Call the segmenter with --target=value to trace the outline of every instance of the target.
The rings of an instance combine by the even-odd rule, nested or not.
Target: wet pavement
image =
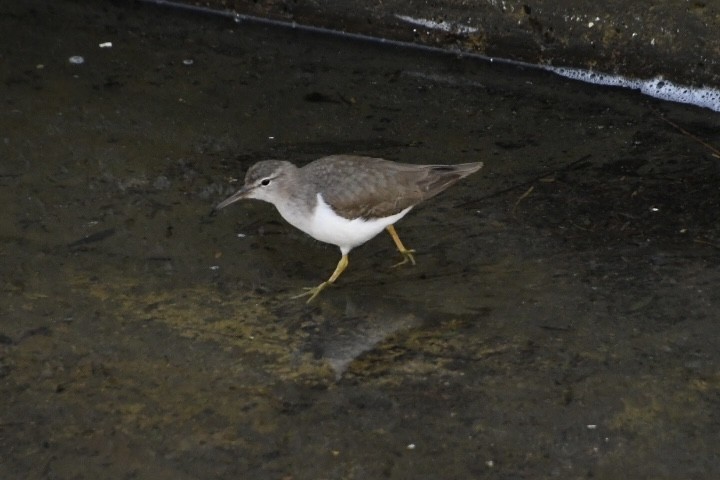
[[[720,115],[707,110],[658,102],[631,92],[588,86],[538,72],[472,60],[173,14],[167,11],[81,2],[13,2],[0,6],[2,102],[0,121],[0,252],[3,286],[0,302],[0,478],[323,479],[717,478],[720,473],[720,294],[716,288],[720,277],[720,155]],[[211,216],[212,206],[237,188],[248,166],[264,158],[284,158],[301,164],[332,153],[354,153],[416,163],[485,162],[485,168],[410,213],[396,227],[406,246],[417,250],[417,267],[391,269],[400,258],[385,234],[352,251],[346,273],[311,306],[289,297],[326,278],[338,260],[337,248],[319,243],[286,224],[269,204],[247,201]]]

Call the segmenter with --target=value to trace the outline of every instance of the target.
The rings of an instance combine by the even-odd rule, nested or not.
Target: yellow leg
[[[334,283],[347,267],[349,263],[348,256],[343,254],[337,265],[335,270],[331,276],[328,280],[315,287],[310,287],[306,288],[307,291],[301,294],[297,295],[291,298],[299,298],[310,295],[310,298],[306,301],[309,303],[325,288],[330,285]]]
[[[406,249],[396,232],[393,225],[389,225],[386,229],[391,236],[400,254],[404,257],[402,261],[394,265],[393,264],[393,268],[405,264],[409,262],[413,265],[417,264],[416,263],[413,254],[416,251],[411,249]]]

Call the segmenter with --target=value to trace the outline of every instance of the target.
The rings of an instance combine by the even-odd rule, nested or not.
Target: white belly
[[[388,226],[398,221],[413,208],[411,206],[392,216],[380,219],[366,219],[358,218],[349,220],[337,215],[323,199],[321,194],[317,194],[317,203],[313,211],[312,218],[306,222],[293,222],[287,219],[290,223],[319,241],[336,245],[340,248],[343,255],[347,254],[350,250],[366,242],[381,232]],[[281,215],[285,216],[281,210]]]

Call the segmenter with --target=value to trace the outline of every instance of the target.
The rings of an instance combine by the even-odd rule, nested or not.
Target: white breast
[[[290,222],[295,226],[319,241],[336,245],[340,248],[343,255],[347,254],[350,250],[368,241],[390,225],[398,221],[413,208],[411,206],[396,214],[389,217],[378,219],[366,219],[358,218],[350,220],[342,217],[335,213],[332,209],[318,192],[316,205],[312,212],[312,218],[306,222]]]

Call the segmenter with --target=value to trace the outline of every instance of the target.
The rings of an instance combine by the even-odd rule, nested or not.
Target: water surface
[[[0,118],[0,251],[4,283],[0,304],[0,471],[2,478],[261,478],[296,479],[443,478],[712,478],[719,473],[720,344],[718,322],[720,159],[705,143],[720,145],[720,117],[706,110],[657,102],[631,92],[588,86],[543,73],[457,58],[174,14],[169,11],[80,2],[13,2],[0,6],[2,103]],[[413,211],[396,227],[406,245],[417,250],[417,267],[390,269],[400,258],[386,234],[353,251],[346,273],[311,306],[289,297],[329,276],[340,254],[287,225],[269,204],[244,202],[210,216],[213,205],[237,188],[248,166],[261,159],[284,158],[300,164],[333,153],[354,153],[416,163],[486,162],[484,169]],[[83,64],[70,64],[70,56],[83,56]]]

